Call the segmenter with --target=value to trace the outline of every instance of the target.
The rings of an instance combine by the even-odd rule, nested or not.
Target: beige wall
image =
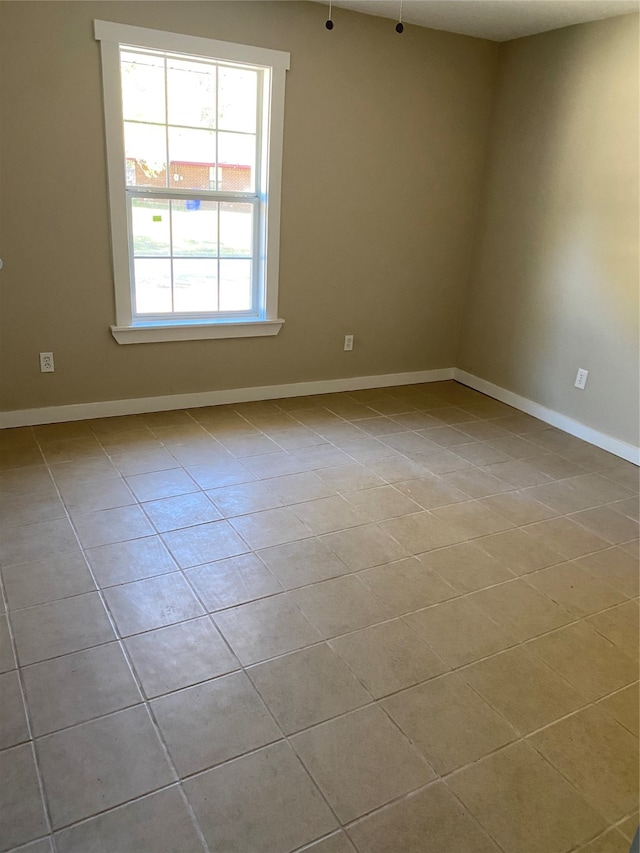
[[[638,16],[634,15],[564,29],[503,44],[483,203],[471,265],[468,297],[460,339],[458,367],[624,441],[638,444]],[[585,392],[572,387],[579,366],[590,370]]]
[[[336,10],[334,32],[325,31],[323,5],[294,2],[5,2],[0,4],[1,252],[6,265],[0,276],[0,348],[2,388],[0,408],[5,410],[449,367],[454,362],[499,49],[490,42],[412,27],[398,37],[392,21]],[[120,346],[108,331],[114,316],[109,244],[99,50],[91,32],[94,17],[290,51],[285,123],[280,308],[286,323],[279,337]],[[39,373],[38,352],[53,350],[57,369],[54,375]],[[343,353],[343,334],[355,333],[355,352]]]

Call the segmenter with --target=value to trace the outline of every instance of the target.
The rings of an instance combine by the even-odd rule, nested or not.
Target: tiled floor
[[[626,853],[638,822],[638,470],[630,464],[451,381],[424,385],[7,430],[0,434],[2,612],[0,628],[0,849],[38,853],[354,853]]]

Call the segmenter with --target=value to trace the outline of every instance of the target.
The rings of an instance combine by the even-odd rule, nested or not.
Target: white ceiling
[[[504,41],[575,24],[607,18],[640,10],[640,0],[404,0],[402,18],[405,23],[498,41]],[[397,21],[400,10],[400,0],[333,0],[333,6],[391,19]],[[335,26],[339,26],[339,8],[333,15]],[[325,5],[329,6],[328,0],[313,0]]]

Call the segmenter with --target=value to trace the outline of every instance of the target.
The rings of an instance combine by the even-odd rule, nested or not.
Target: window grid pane
[[[259,70],[235,67],[206,60],[198,61],[164,54],[122,49],[121,54],[121,71],[126,159],[126,185],[131,186],[254,193],[257,185],[257,122]]]
[[[133,252],[133,268],[136,314],[141,315],[176,314],[205,315],[219,313],[250,312],[253,307],[253,259],[255,202],[214,201],[198,199],[153,198],[131,195],[130,216]]]

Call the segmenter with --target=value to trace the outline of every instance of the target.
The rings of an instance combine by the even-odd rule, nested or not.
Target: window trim
[[[101,46],[108,185],[116,317],[116,323],[110,329],[118,343],[131,343],[277,335],[284,322],[278,315],[278,290],[285,75],[290,66],[290,55],[285,52],[205,38],[95,20],[94,33]],[[269,126],[263,130],[269,135],[268,163],[263,163],[266,176],[266,196],[258,201],[263,210],[259,219],[264,232],[262,245],[266,256],[258,260],[263,269],[264,292],[260,315],[256,318],[205,317],[179,320],[173,319],[146,321],[133,318],[133,291],[130,272],[130,256],[121,86],[120,79],[120,45],[162,50],[263,67],[270,71],[270,99]]]

